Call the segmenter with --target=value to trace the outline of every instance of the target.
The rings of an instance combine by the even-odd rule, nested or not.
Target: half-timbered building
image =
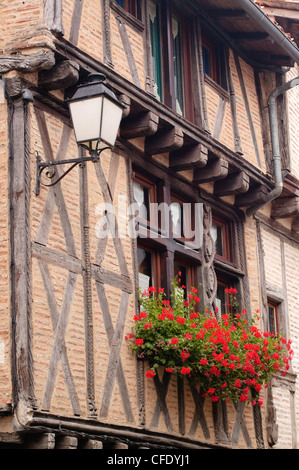
[[[298,357],[293,358],[292,367],[283,378],[278,374],[264,393],[264,405],[260,406],[243,403],[213,403],[187,382],[162,370],[152,379],[145,378],[146,364],[132,355],[125,338],[132,328],[134,315],[139,311],[137,291],[139,286],[163,287],[169,294],[172,280],[179,270],[187,286],[199,286],[202,306],[217,307],[219,316],[227,307],[226,287],[235,287],[240,305],[250,313],[260,310],[261,328],[282,333],[298,347],[299,183],[298,120],[298,50],[295,39],[288,34],[288,23],[281,11],[273,13],[270,5],[295,2],[265,2],[265,9],[250,0],[4,0],[0,2],[1,25],[0,44],[0,243],[0,447],[59,449],[230,448],[295,448],[298,444]],[[51,162],[72,159],[86,154],[76,141],[67,103],[75,88],[87,81],[90,74],[102,73],[124,109],[115,147],[102,151],[99,161],[79,165],[54,185],[46,187],[47,173],[41,183],[37,179],[37,161]],[[128,230],[129,208],[132,203],[146,209],[150,203],[173,205],[167,236],[163,236],[157,220],[142,212],[137,237]],[[199,243],[190,246],[181,232],[181,208],[189,203],[189,228],[194,226],[194,205],[202,207]],[[298,31],[297,8],[290,6],[293,31]]]

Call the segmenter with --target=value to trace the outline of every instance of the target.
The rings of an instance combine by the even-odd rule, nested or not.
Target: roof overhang
[[[239,55],[256,68],[262,70],[277,70],[283,67],[292,67],[295,62],[299,63],[299,49],[287,34],[265,14],[261,8],[252,0],[187,0],[187,2],[203,19],[204,24],[217,34],[219,37],[237,51]]]

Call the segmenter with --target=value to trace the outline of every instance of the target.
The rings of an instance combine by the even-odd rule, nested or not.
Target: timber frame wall
[[[153,97],[147,1],[141,0],[142,17],[139,21],[112,1],[90,2],[79,0],[33,2],[27,7],[34,23],[29,34],[22,32],[15,40],[11,34],[3,48],[1,71],[6,97],[2,104],[8,122],[7,177],[9,184],[3,197],[7,202],[6,251],[9,255],[9,283],[4,286],[10,293],[0,325],[5,334],[6,360],[3,374],[7,379],[6,386],[0,388],[0,435],[3,445],[30,448],[264,448],[277,443],[275,409],[271,390],[268,394],[266,413],[256,405],[213,403],[202,397],[192,386],[161,371],[150,383],[144,376],[146,364],[132,357],[123,338],[132,326],[134,315],[138,308],[136,294],[138,282],[136,242],[116,230],[117,237],[98,239],[95,232],[101,203],[110,204],[117,212],[119,201],[133,202],[133,176],[140,169],[162,184],[163,189],[172,187],[185,196],[204,204],[204,246],[196,258],[202,272],[202,298],[205,305],[214,305],[217,287],[216,270],[226,273],[227,266],[216,256],[210,233],[213,210],[233,224],[232,242],[235,250],[235,262],[230,267],[230,278],[237,280],[240,300],[249,312],[261,305],[266,312],[266,295],[260,281],[265,279],[262,236],[269,227],[298,250],[299,235],[262,214],[254,220],[246,217],[245,208],[263,200],[273,188],[269,133],[264,105],[268,94],[283,78],[271,69],[265,72],[256,71],[231,49],[227,48],[228,92],[204,76],[200,56],[200,21],[192,19],[194,99],[198,104],[192,124]],[[34,195],[36,150],[48,161],[82,154],[75,141],[65,100],[71,88],[95,72],[103,72],[125,108],[117,144],[112,152],[105,152],[98,164],[82,166],[52,189],[42,189],[39,196]],[[101,52],[93,55],[92,32],[86,31],[88,13],[94,15],[98,8],[101,12],[96,23]],[[291,371],[283,385],[295,395],[296,374]],[[285,195],[294,197],[296,183],[289,177]],[[134,40],[143,47],[143,58],[137,61]],[[298,212],[294,209],[291,216],[294,229],[298,223]],[[123,75],[114,57],[122,58],[125,63]],[[23,96],[23,89],[32,91],[33,103]],[[291,414],[292,429],[296,428],[293,410]],[[281,138],[287,148],[287,135],[282,133]],[[282,98],[278,103],[282,110],[286,105]],[[166,267],[170,269],[168,248]],[[273,292],[273,284],[268,284],[268,291]],[[17,44],[22,40],[27,46]]]

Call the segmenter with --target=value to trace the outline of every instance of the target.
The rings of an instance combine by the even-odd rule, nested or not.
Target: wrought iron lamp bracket
[[[98,162],[101,152],[111,147],[105,147],[98,150],[90,151],[90,156],[82,157],[78,158],[66,159],[58,161],[51,161],[43,162],[38,152],[36,154],[36,178],[35,195],[39,195],[40,191],[40,185],[47,187],[51,187],[55,185],[60,181],[74,168],[78,165],[81,166],[86,162],[91,161],[94,163]],[[62,165],[70,165],[68,169],[66,170],[53,181],[56,175],[55,167]],[[48,183],[42,180],[43,175],[51,182]]]

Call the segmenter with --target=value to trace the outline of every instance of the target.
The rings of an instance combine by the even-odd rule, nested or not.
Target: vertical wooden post
[[[11,304],[12,326],[12,348],[14,391],[15,404],[22,400],[28,405],[34,405],[33,369],[31,335],[31,244],[29,222],[30,194],[30,159],[29,136],[29,103],[18,96],[14,101],[9,97],[10,114],[9,125],[10,139],[9,143],[10,149],[10,249]]]

